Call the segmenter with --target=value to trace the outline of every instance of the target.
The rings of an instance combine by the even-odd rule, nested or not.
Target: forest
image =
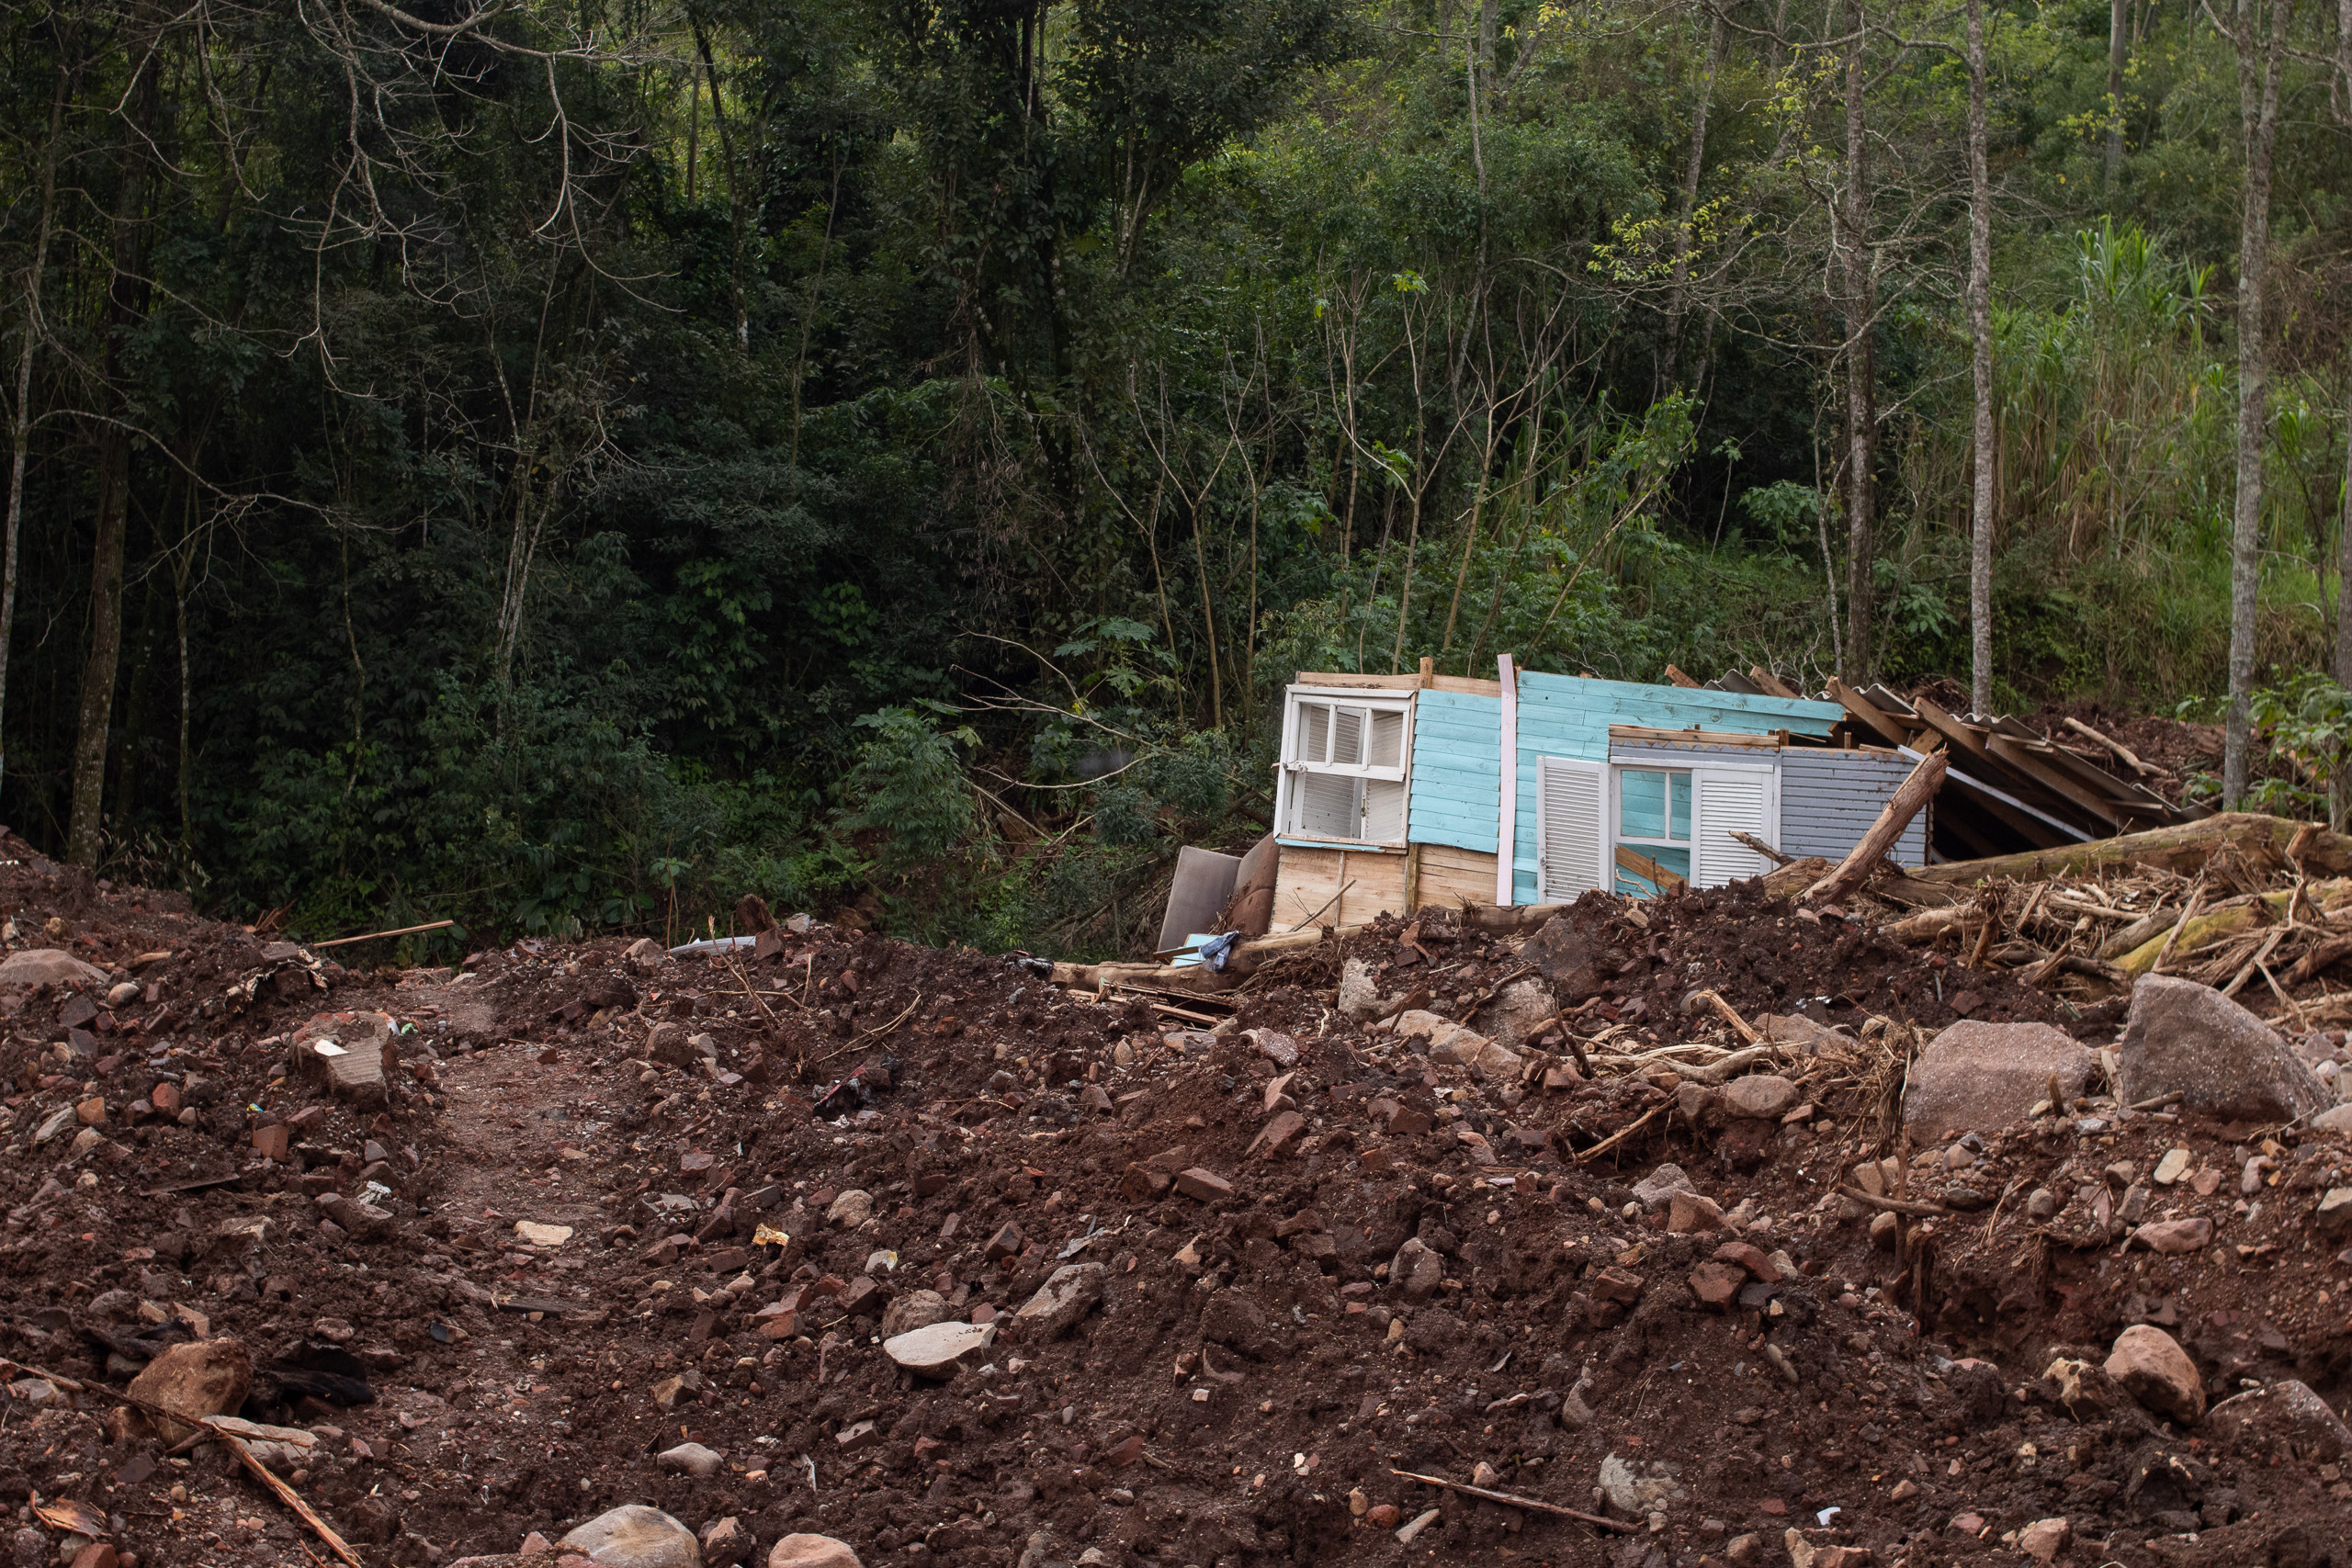
[[[2352,0],[23,0],[0,17],[0,344],[11,445],[0,612],[0,818],[54,857],[305,937],[451,919],[405,950],[418,961],[516,936],[719,930],[745,893],[928,940],[1080,956],[1150,946],[1144,892],[1180,845],[1262,833],[1282,687],[1300,670],[1591,672],[1637,681],[1761,663],[1792,682],[1951,680],[1989,712],[2076,696],[2230,723],[2213,799],[2322,812],[2351,739]],[[2249,782],[2248,749],[2286,733],[2308,762],[2300,783]]]

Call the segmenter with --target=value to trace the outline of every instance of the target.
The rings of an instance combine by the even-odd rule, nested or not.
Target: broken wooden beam
[[[1864,836],[1832,872],[1811,886],[1804,896],[1807,900],[1838,902],[1859,886],[1940,786],[1950,765],[1949,749],[1939,749],[1923,758],[1888,800]]]

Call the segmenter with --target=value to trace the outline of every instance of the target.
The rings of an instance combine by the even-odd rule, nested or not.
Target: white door
[[[1607,765],[1577,759],[1538,757],[1537,765],[1539,856],[1537,902],[1569,903],[1586,891],[1611,886],[1607,804]]]
[[[1720,886],[1735,880],[1760,875],[1772,869],[1772,863],[1730,836],[1736,829],[1777,848],[1780,836],[1779,771],[1776,766],[1716,764],[1693,768],[1692,885],[1701,887]]]

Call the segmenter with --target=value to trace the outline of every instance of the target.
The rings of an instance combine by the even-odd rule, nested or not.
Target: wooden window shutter
[[[1544,903],[1568,903],[1588,890],[1608,886],[1607,774],[1606,764],[1575,759],[1539,756],[1537,762],[1539,858],[1537,900]]]
[[[1730,836],[1735,831],[1743,832],[1777,847],[1781,836],[1777,767],[1694,767],[1691,883],[1698,887],[1720,886],[1736,880],[1759,875],[1772,869],[1772,863]]]

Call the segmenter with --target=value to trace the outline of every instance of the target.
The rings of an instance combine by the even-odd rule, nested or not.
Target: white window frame
[[[1691,776],[1691,818],[1689,839],[1674,845],[1690,851],[1689,886],[1694,889],[1721,885],[1703,881],[1700,837],[1703,809],[1702,773],[1734,773],[1760,775],[1766,786],[1766,813],[1771,829],[1759,836],[1777,846],[1781,835],[1779,828],[1781,770],[1778,763],[1725,758],[1711,753],[1671,761],[1650,758],[1611,758],[1609,765],[1607,835],[1603,857],[1609,889],[1615,890],[1617,873],[1615,853],[1620,842],[1642,851],[1646,841],[1622,840],[1619,835],[1622,806],[1620,782],[1623,771],[1683,773]]]
[[[1344,846],[1401,847],[1408,839],[1410,825],[1410,782],[1415,701],[1413,693],[1374,688],[1295,686],[1288,689],[1275,782],[1277,837]],[[1387,840],[1302,832],[1292,825],[1298,786],[1305,776],[1313,774],[1399,784],[1403,799],[1396,837]],[[1401,715],[1402,728],[1396,766],[1295,759],[1304,703],[1363,709],[1367,728],[1374,714]]]
[[[1681,849],[1691,856],[1693,874],[1696,868],[1696,814],[1698,793],[1695,776],[1690,778],[1690,820],[1686,823],[1687,835],[1682,840],[1626,839],[1622,832],[1622,774],[1630,771],[1692,776],[1692,767],[1645,761],[1612,761],[1609,766],[1607,816],[1608,842],[1604,863],[1609,891],[1616,892],[1619,871],[1614,853],[1620,846],[1631,847],[1655,862],[1656,858],[1647,852],[1656,848]],[[1668,821],[1670,829],[1673,797],[1670,779],[1667,790]]]

